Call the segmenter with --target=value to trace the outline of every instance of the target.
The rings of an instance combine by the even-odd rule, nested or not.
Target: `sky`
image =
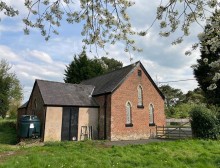
[[[23,31],[24,25],[21,20],[28,15],[28,10],[23,6],[24,0],[15,0],[11,5],[20,11],[19,16],[11,18],[9,18],[0,13],[1,22],[0,23],[0,59],[6,59],[12,67],[11,71],[15,72],[22,86],[24,95],[23,102],[27,101],[29,99],[35,79],[40,79],[63,82],[64,74],[64,70],[68,64],[72,61],[75,54],[79,54],[82,50],[82,38],[80,32],[80,25],[75,24],[71,25],[64,23],[61,26],[58,30],[60,34],[58,36],[54,35],[49,41],[45,41],[44,39],[37,30],[31,30],[30,35],[24,35]],[[197,36],[202,30],[198,25],[194,25],[191,28],[191,35],[184,39],[183,43],[179,45],[171,45],[171,42],[178,36],[178,32],[169,38],[163,38],[159,36],[159,23],[156,23],[150,30],[147,36],[143,37],[135,37],[137,46],[142,48],[144,52],[138,53],[130,53],[133,59],[130,63],[130,55],[124,52],[124,47],[122,43],[107,46],[107,50],[109,53],[108,57],[116,59],[123,62],[124,67],[125,66],[140,60],[154,81],[160,86],[162,82],[183,80],[190,79],[194,79],[193,72],[191,66],[196,63],[196,59],[198,59],[200,54],[199,51],[195,51],[191,56],[187,56],[183,53],[190,48],[191,45],[198,41]],[[135,30],[142,30],[148,28],[154,20],[156,13],[157,1],[137,0],[132,8],[128,12],[131,18],[131,22]],[[180,89],[185,93],[190,90],[192,90],[198,86],[196,80],[189,80],[187,81],[165,83],[172,87]],[[96,53],[88,53],[90,58],[97,56]],[[101,49],[98,56],[106,56]],[[2,0],[10,4],[12,1],[8,0]],[[76,9],[78,4],[76,2]]]

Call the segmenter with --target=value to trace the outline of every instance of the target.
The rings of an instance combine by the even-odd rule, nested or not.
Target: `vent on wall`
[[[140,70],[138,70],[138,76],[141,76],[142,75],[142,71]]]

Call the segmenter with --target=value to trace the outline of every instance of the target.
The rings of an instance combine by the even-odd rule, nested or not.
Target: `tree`
[[[184,100],[184,96],[183,92],[179,89],[172,88],[171,86],[167,85],[163,85],[159,87],[160,91],[164,94],[165,98],[165,100],[167,108],[169,108],[174,105]]]
[[[65,75],[64,79],[65,83],[77,83],[77,84],[84,80],[89,79],[93,77],[101,75],[110,71],[118,69],[122,67],[123,65],[122,63],[116,60],[103,57],[100,59],[96,58],[92,59],[89,59],[86,54],[85,50],[83,50],[78,56],[78,58],[75,54],[74,59],[69,65],[68,65],[65,71]]]
[[[208,25],[207,23],[205,30],[203,34],[200,38],[201,49],[200,50],[201,54],[199,59],[197,60],[197,64],[193,65],[194,75],[199,84],[199,85],[204,93],[204,95],[207,101],[207,103],[211,104],[218,105],[220,104],[220,72],[219,74],[220,66],[220,46],[214,46],[218,48],[213,49],[213,45],[209,44],[212,43],[216,44],[216,41],[212,41],[212,38],[220,38],[219,32],[215,31],[213,29],[213,27],[220,27],[220,22],[217,24],[211,20],[211,21]],[[220,17],[220,11],[216,11],[213,15],[214,18],[219,17]],[[213,30],[211,33],[209,30]]]
[[[0,116],[5,117],[7,112],[15,103],[20,102],[20,101],[22,98],[22,90],[19,81],[16,76],[15,74],[10,72],[11,67],[9,65],[6,61],[7,60],[1,60],[0,63]]]
[[[105,66],[105,72],[109,72],[114,70],[119,69],[123,67],[123,63],[116,60],[112,58],[110,59],[106,57],[101,57],[101,61],[102,59],[104,66],[105,64],[104,68]]]
[[[188,91],[185,95],[185,100],[183,101],[184,103],[193,104],[204,104],[206,103],[204,95],[204,93],[201,88],[197,88],[192,91]]]
[[[152,26],[145,30],[138,32],[133,30],[131,25],[129,16],[126,10],[136,3],[129,0],[80,0],[80,8],[78,11],[75,7],[76,5],[75,1],[65,0],[25,0],[24,4],[29,11],[28,15],[23,21],[27,27],[23,30],[27,34],[29,34],[30,28],[35,28],[40,29],[41,33],[47,41],[50,37],[51,33],[58,34],[56,28],[61,25],[61,20],[64,19],[70,24],[77,23],[84,23],[81,33],[84,38],[83,42],[87,45],[95,45],[104,48],[106,43],[111,43],[113,44],[118,41],[125,41],[125,49],[127,52],[130,48],[134,50],[140,50],[135,47],[135,42],[130,36],[137,35],[145,36],[148,32],[148,31]],[[184,36],[189,36],[189,29],[192,24],[196,22],[201,26],[200,21],[207,19],[206,14],[209,13],[219,5],[217,0],[168,0],[170,1],[161,0],[161,2],[157,9],[157,15],[152,24],[153,25],[156,20],[160,21],[160,27],[164,30],[160,32],[160,35],[166,37],[175,32],[180,27],[183,33],[173,44],[176,44],[182,42]],[[1,0],[0,3],[0,12],[2,11],[9,16],[14,16],[18,14],[18,11],[9,6]]]
[[[75,5],[75,1],[65,0],[25,0],[24,4],[29,11],[28,15],[23,21],[26,26],[23,33],[29,34],[31,28],[36,28],[40,30],[42,35],[47,40],[49,39],[52,33],[58,34],[56,28],[61,25],[61,20],[64,19],[70,24],[77,23],[82,23],[83,27],[81,33],[84,37],[83,42],[86,46],[91,45],[95,45],[95,47],[100,47],[104,49],[106,44],[114,44],[119,41],[125,43],[125,51],[127,52],[131,50],[136,51],[141,51],[141,49],[137,48],[132,37],[135,35],[145,36],[156,20],[160,21],[160,26],[162,30],[159,34],[163,37],[167,37],[178,30],[182,30],[182,35],[175,40],[174,40],[172,44],[177,44],[182,42],[184,37],[190,35],[190,27],[193,23],[197,23],[203,28],[201,22],[205,20],[212,20],[212,28],[207,31],[206,34],[199,36],[208,36],[209,40],[205,45],[210,45],[211,52],[215,52],[220,45],[220,40],[219,36],[215,37],[210,37],[209,34],[214,31],[219,35],[220,26],[214,26],[219,24],[220,20],[220,17],[206,17],[215,9],[217,10],[220,4],[217,0],[161,0],[161,2],[157,9],[157,16],[150,27],[141,31],[135,31],[132,27],[129,16],[127,13],[127,9],[132,6],[134,2],[127,0],[80,0],[80,9],[76,11]],[[4,14],[12,17],[18,14],[18,11],[9,6],[1,0],[0,3],[0,12],[4,10]],[[200,45],[197,43],[192,46],[192,50],[194,50]],[[185,55],[190,55],[192,51],[187,51]],[[216,64],[220,63],[220,60],[217,60]],[[218,70],[220,67],[218,64]]]

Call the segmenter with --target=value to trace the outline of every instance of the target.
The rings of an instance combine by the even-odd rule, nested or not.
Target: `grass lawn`
[[[1,136],[0,153],[0,167],[5,168],[31,168],[46,167],[57,168],[68,167],[86,167],[103,168],[112,167],[129,168],[138,167],[161,168],[173,168],[171,167],[180,168],[190,168],[194,167],[203,168],[220,168],[220,141],[191,140],[173,141],[140,145],[130,145],[121,147],[119,146],[106,146],[103,141],[68,142],[61,142],[47,143],[43,146],[32,146],[32,147],[12,145],[6,143],[4,139]],[[13,133],[12,129],[10,133]],[[9,134],[5,135],[9,137]],[[11,134],[10,137],[14,137]],[[13,143],[13,140],[9,141]],[[2,129],[0,129],[1,134]]]

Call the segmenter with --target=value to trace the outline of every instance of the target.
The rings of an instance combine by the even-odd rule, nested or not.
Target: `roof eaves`
[[[44,104],[44,106],[55,107],[83,107],[94,108],[98,108],[101,106],[97,105],[67,105],[53,104]]]
[[[36,82],[38,86],[40,94],[44,104],[45,104],[45,101],[42,94],[40,87],[38,83],[38,81],[44,81],[42,80],[38,80],[37,78]]]
[[[37,80],[35,80],[34,85],[31,92],[30,96],[27,103],[26,108],[28,107],[30,102],[30,98],[32,97],[35,86],[36,86]]]
[[[113,92],[103,92],[105,93],[100,93],[92,95],[92,97],[103,96],[101,95],[111,94]]]

